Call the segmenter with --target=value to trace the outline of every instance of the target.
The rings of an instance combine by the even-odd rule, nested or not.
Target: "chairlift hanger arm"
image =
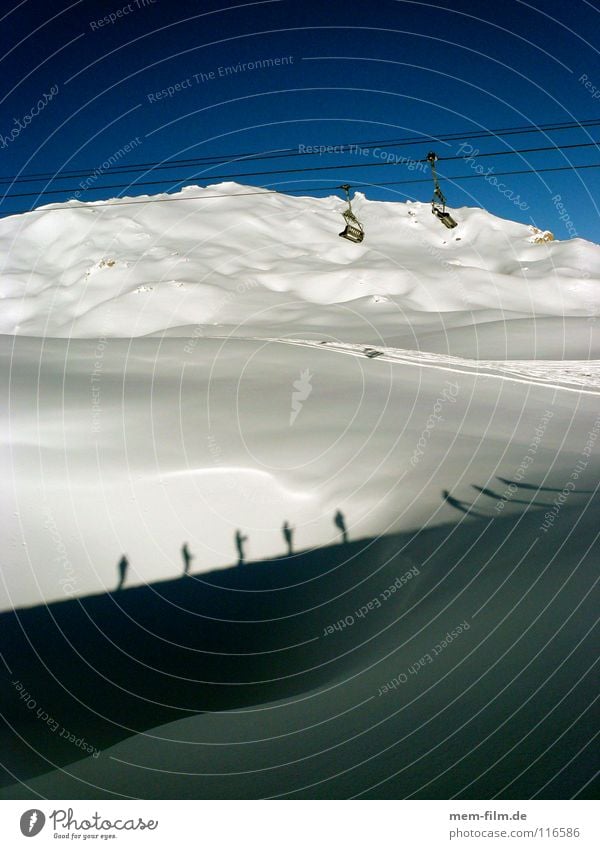
[[[446,202],[446,198],[438,184],[434,189],[434,197],[437,197],[441,203],[445,206]]]
[[[456,227],[457,223],[445,209],[446,204],[446,200],[445,196],[440,188],[435,164],[439,158],[435,152],[431,151],[427,156],[427,161],[430,163],[434,185],[434,189],[432,201],[432,213],[449,229]]]
[[[432,151],[427,156],[427,160],[430,164],[434,183],[434,203],[436,198],[443,204],[445,205],[446,199],[440,187],[435,163],[437,162],[438,158],[437,154]]]
[[[350,195],[350,188],[351,188],[349,184],[343,184],[339,187],[344,190],[346,196],[346,200],[348,204],[348,211],[352,212],[351,202]]]

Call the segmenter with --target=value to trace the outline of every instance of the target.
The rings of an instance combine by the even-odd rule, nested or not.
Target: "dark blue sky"
[[[585,0],[552,0],[485,2],[474,0],[440,0],[435,4],[402,0],[315,1],[277,0],[247,4],[184,0],[81,0],[77,2],[28,0],[2,19],[4,100],[0,123],[0,171],[4,179],[20,175],[19,182],[3,182],[4,191],[17,196],[3,201],[3,214],[73,197],[76,191],[86,200],[178,190],[181,179],[205,185],[233,173],[344,165],[338,170],[234,177],[237,182],[316,194],[316,186],[330,187],[345,182],[370,184],[363,190],[371,199],[431,199],[429,182],[384,187],[378,184],[426,177],[401,165],[383,165],[385,152],[422,159],[433,146],[441,157],[459,156],[439,165],[449,206],[481,205],[495,214],[552,229],[560,239],[576,234],[600,242],[598,199],[600,168],[498,177],[502,190],[490,180],[493,173],[600,163],[600,150],[594,146],[461,160],[460,141],[432,143],[431,137],[449,133],[474,134],[483,130],[600,119],[599,4]],[[172,169],[119,173],[102,166],[111,157],[120,166],[244,153],[409,137],[424,138],[419,144],[371,150],[360,155],[347,149],[331,154],[205,165],[181,164]],[[600,138],[600,126],[469,141],[482,152],[586,144]],[[474,175],[477,162],[492,175],[452,183],[452,176]],[[25,175],[52,174],[52,179],[23,181]],[[161,97],[158,93],[179,84],[179,90]],[[40,190],[66,189],[41,197]],[[61,172],[81,170],[76,178]]]

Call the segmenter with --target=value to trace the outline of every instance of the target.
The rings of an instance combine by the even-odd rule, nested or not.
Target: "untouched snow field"
[[[210,797],[267,796],[433,795],[522,798],[546,782],[544,749],[586,706],[585,690],[575,690],[587,669],[585,654],[561,662],[587,638],[597,513],[592,510],[598,480],[600,431],[600,247],[582,240],[536,243],[530,228],[470,207],[451,211],[460,225],[447,232],[425,204],[368,202],[360,193],[352,204],[367,233],[361,246],[338,238],[345,204],[340,198],[296,198],[228,183],[153,198],[56,205],[0,221],[0,252],[3,256],[0,353],[2,367],[3,535],[0,611],[114,591],[119,558],[128,556],[127,588],[181,577],[183,543],[192,554],[191,573],[228,575],[238,558],[235,534],[247,562],[283,557],[285,521],[292,527],[294,551],[310,553],[340,541],[335,512],[343,513],[350,543],[395,534],[392,559],[408,546],[385,580],[416,563],[422,571],[409,592],[390,608],[383,638],[374,617],[344,635],[324,676],[262,692],[232,688],[230,703],[199,702],[185,718],[158,717],[118,735],[96,733],[103,756],[54,773],[52,759],[31,771],[48,775],[3,791],[5,796],[63,793],[68,798],[106,796]],[[370,599],[368,592],[341,597],[376,575],[368,552],[355,551],[331,610],[292,629],[279,620],[268,637],[299,648],[289,669],[311,669],[324,658],[323,629]],[[507,760],[492,770],[501,749],[481,748],[477,769],[467,760],[455,776],[450,767],[470,749],[462,736],[413,768],[459,716],[474,719],[467,739],[482,742],[525,704],[526,694],[553,679],[560,693],[580,693],[553,715],[545,741],[535,736],[519,749],[520,727],[531,728],[558,699],[533,703],[503,731]],[[447,650],[413,701],[377,694],[384,683],[421,659],[444,633],[465,619],[472,626],[456,653]],[[256,563],[256,620],[267,620],[271,594]],[[300,612],[321,606],[324,585],[317,579],[296,598]],[[519,677],[555,633],[558,622],[566,629],[530,674]],[[361,758],[345,742],[359,738],[366,765],[354,782],[352,768]],[[509,694],[476,720],[505,679]],[[457,780],[430,785],[439,767]],[[527,621],[535,630],[511,655]],[[527,779],[518,777],[538,753],[541,760]],[[403,768],[409,771],[390,786],[385,777]],[[285,679],[286,655],[272,660]],[[463,695],[466,700],[448,716],[442,712]],[[572,742],[571,753],[587,739],[583,730]],[[7,655],[18,678],[18,650]],[[189,675],[206,680],[192,662]],[[225,603],[217,615],[235,616]]]

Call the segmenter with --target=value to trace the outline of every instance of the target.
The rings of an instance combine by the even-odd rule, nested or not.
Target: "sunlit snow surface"
[[[459,227],[447,232],[425,204],[352,201],[367,234],[360,246],[340,239],[342,199],[291,197],[227,183],[154,198],[57,205],[0,221],[3,488],[0,608],[6,610],[115,590],[120,556],[129,557],[128,587],[147,585],[150,602],[160,596],[161,581],[182,576],[181,546],[187,542],[196,576],[237,563],[236,532],[240,532],[247,562],[282,556],[284,521],[292,526],[296,552],[334,545],[341,537],[333,515],[342,510],[350,538],[350,561],[338,575],[311,581],[295,574],[297,613],[268,624],[286,593],[269,591],[269,576],[287,568],[284,560],[247,573],[263,585],[252,604],[241,590],[249,621],[267,621],[259,637],[276,645],[240,667],[245,675],[280,681],[269,689],[229,687],[225,713],[221,687],[201,689],[186,716],[138,719],[146,733],[133,735],[127,717],[83,729],[106,750],[101,757],[2,791],[6,797],[26,795],[223,798],[287,795],[312,796],[431,794],[431,777],[501,728],[505,718],[529,702],[521,682],[567,690],[576,684],[553,675],[587,675],[585,653],[557,666],[558,649],[542,650],[556,636],[569,652],[584,641],[591,618],[588,593],[597,517],[592,500],[598,479],[600,364],[600,247],[579,239],[534,244],[529,228],[472,208],[452,210]],[[432,641],[467,617],[473,626],[456,653],[446,652],[417,699],[378,701],[381,684],[429,651]],[[422,567],[417,581],[379,620],[372,616],[337,644],[323,641],[323,628],[362,604],[415,561]],[[516,753],[494,771],[495,749],[478,760],[482,783],[472,785],[467,761],[460,781],[480,799],[498,792],[535,756],[531,754]],[[424,759],[430,745],[490,702],[477,731]],[[391,547],[404,564],[377,567],[352,544],[370,536]],[[181,675],[206,681],[211,660],[194,625],[189,645],[202,645]],[[146,615],[134,592],[89,600],[90,610],[106,611],[125,594],[133,616]],[[14,749],[25,778],[51,769]],[[111,705],[109,691],[89,695],[82,665],[81,700]],[[567,701],[551,720],[571,723],[578,705]],[[205,612],[235,623],[235,591],[219,613]],[[527,779],[537,789],[547,780],[542,759]],[[540,718],[552,701],[533,701],[528,729]],[[521,730],[521,714],[501,735],[509,744]],[[540,528],[568,482],[549,531]],[[144,637],[126,650],[154,652],[154,643]],[[518,689],[496,702],[503,676]],[[387,777],[410,767],[405,781],[379,786]],[[86,659],[99,623],[78,647]],[[248,647],[234,629],[229,636],[237,654]],[[185,597],[185,581],[168,584],[174,598]],[[48,734],[39,724],[27,729],[48,746]],[[525,779],[505,792],[529,797]],[[148,697],[170,705],[169,678],[166,691]],[[129,686],[135,687],[154,686],[150,673]],[[117,666],[106,674],[111,681],[130,672]],[[520,676],[541,652],[535,675]],[[58,766],[84,756],[67,750]],[[434,792],[450,796],[455,788],[442,782]],[[19,676],[18,644],[9,658]],[[464,693],[464,706],[443,714]],[[426,528],[412,550],[411,533]],[[345,746],[357,734],[359,750]]]
[[[500,219],[480,209],[456,209],[457,228],[448,232],[431,213],[429,204],[369,202],[359,193],[353,203],[367,233],[360,246],[337,237],[345,204],[335,197],[316,199],[273,194],[228,182],[203,189],[188,187],[176,195],[155,195],[150,203],[126,198],[97,204],[75,201],[0,221],[3,274],[2,333],[57,337],[137,336],[169,330],[185,336],[192,325],[200,333],[213,333],[213,327],[243,335],[303,333],[306,339],[321,333],[341,341],[395,344],[397,338],[417,340],[427,333],[442,333],[474,324],[501,322],[496,332],[505,337],[507,356],[512,358],[514,340],[503,322],[534,318],[594,317],[599,307],[600,250],[582,239],[534,244],[528,226]],[[527,329],[531,356],[547,356],[548,333]],[[554,335],[564,336],[563,344],[574,344],[558,322]],[[403,344],[397,347],[432,349],[425,345]]]
[[[78,595],[113,585],[117,559],[126,551],[131,563],[130,581],[141,582],[178,573],[182,541],[189,541],[199,571],[235,561],[234,531],[248,534],[248,557],[273,556],[281,550],[283,520],[295,524],[297,546],[321,545],[334,540],[333,512],[343,506],[352,534],[373,534],[460,517],[440,499],[441,490],[485,484],[498,470],[509,478],[546,407],[555,414],[530,482],[541,481],[552,456],[554,474],[561,477],[555,452],[564,439],[577,441],[593,423],[599,377],[600,247],[581,240],[533,244],[529,227],[500,219],[480,209],[456,209],[457,229],[445,231],[426,204],[369,202],[359,193],[353,205],[368,234],[360,246],[338,238],[342,200],[291,197],[227,183],[144,200],[56,205],[1,221],[3,370],[6,381],[3,429],[8,474],[3,511],[10,557],[3,571],[2,608],[62,597],[64,585]],[[460,387],[426,437],[431,445],[416,465],[409,462],[447,380]]]

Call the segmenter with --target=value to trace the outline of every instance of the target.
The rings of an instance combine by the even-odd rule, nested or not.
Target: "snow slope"
[[[10,488],[4,490],[3,524],[8,550],[1,608],[114,587],[117,561],[124,551],[130,556],[132,584],[176,576],[181,570],[180,546],[186,540],[195,556],[194,570],[230,565],[235,560],[234,533],[240,527],[248,536],[247,557],[271,557],[283,552],[282,523],[288,519],[296,528],[296,542],[302,548],[330,543],[338,536],[332,517],[339,507],[347,516],[351,537],[397,531],[461,517],[441,496],[445,488],[461,499],[488,502],[472,486],[504,490],[489,483],[497,476],[512,480],[539,428],[543,434],[525,474],[526,483],[563,487],[597,420],[598,396],[556,388],[556,381],[523,383],[474,372],[457,372],[346,354],[320,346],[300,347],[277,342],[203,339],[187,354],[188,339],[109,339],[100,356],[97,341],[2,337],[0,344],[3,374],[8,376],[10,399],[5,413],[6,461],[14,469]],[[294,386],[308,370],[310,391],[292,424]],[[580,481],[585,490],[596,484],[591,463]]]
[[[437,542],[415,561],[428,566],[411,592],[428,601],[403,627],[363,646],[361,628],[352,629],[324,680],[305,680],[306,691],[246,692],[228,713],[194,716],[155,729],[152,722],[133,736],[60,776],[55,773],[5,791],[7,797],[61,792],[70,798],[89,795],[89,782],[118,797],[144,774],[141,795],[279,795],[428,794],[439,754],[417,766],[430,741],[429,728],[399,751],[394,744],[409,737],[423,707],[441,747],[445,731],[472,717],[469,739],[487,753],[477,763],[483,779],[471,787],[468,771],[458,770],[457,791],[477,799],[496,792],[528,796],[518,742],[526,694],[553,681],[527,713],[526,729],[560,704],[543,734],[527,739],[525,756],[542,758],[534,772],[536,789],[548,781],[545,748],[584,714],[587,696],[567,674],[587,675],[587,648],[572,666],[569,659],[590,631],[589,580],[598,544],[593,499],[599,477],[600,247],[580,240],[536,243],[529,228],[472,208],[452,211],[460,226],[447,232],[424,204],[373,203],[358,195],[352,204],[367,233],[361,246],[340,239],[342,200],[297,198],[228,183],[154,198],[57,205],[0,221],[3,303],[0,311],[1,439],[5,477],[0,514],[5,547],[0,575],[0,611],[114,591],[120,556],[128,556],[127,588],[174,579],[183,573],[181,546],[188,543],[195,575],[230,566],[237,561],[236,532],[259,579],[262,561],[284,553],[283,522],[292,525],[295,548],[327,559],[341,534],[333,515],[343,511],[351,543],[364,538],[397,546],[418,530]],[[444,654],[421,701],[398,702],[408,725],[375,696],[383,681],[416,662],[438,636],[437,626],[418,637],[445,604],[444,629],[486,611],[457,654]],[[323,657],[309,613],[292,633],[279,622],[267,636],[307,642],[296,658],[301,667]],[[356,558],[345,577],[355,588],[379,573],[369,554]],[[505,734],[507,762],[492,771],[499,747],[483,745],[505,716],[514,717]],[[332,782],[339,762],[349,776],[363,749],[344,743],[365,736],[365,765],[358,778]],[[571,623],[531,676],[520,677],[562,622]],[[501,681],[519,680],[483,722],[477,717]],[[307,596],[300,576],[296,601],[320,607],[325,583],[316,578]],[[279,764],[299,760],[307,738],[312,759],[281,783]],[[459,735],[438,761],[446,771],[468,749]],[[244,759],[237,770],[238,752],[219,749],[224,733],[243,743]],[[263,586],[255,604],[259,620],[273,601],[271,587]],[[456,709],[453,704],[487,668],[496,670]],[[555,794],[580,787],[565,763]],[[576,726],[568,756],[587,740],[585,724]],[[541,617],[537,641],[514,640]],[[406,766],[408,777],[381,790],[386,776]],[[53,747],[39,724],[32,733],[45,753]],[[134,656],[145,644],[145,634],[124,644]],[[12,675],[20,675],[19,647],[11,646]],[[389,605],[391,618],[406,614],[405,599]],[[489,652],[506,651],[508,660],[493,668]],[[201,656],[189,674],[207,680]],[[318,703],[312,728],[303,701]],[[475,646],[486,648],[454,676]],[[507,619],[503,641],[487,640]],[[335,599],[329,622],[347,609]],[[332,748],[320,755],[333,724]],[[228,774],[207,784],[202,774]],[[120,596],[106,595],[97,604],[111,604]],[[86,659],[88,637],[76,649]],[[263,749],[244,744],[270,739]],[[561,703],[563,688],[577,695]],[[551,752],[552,770],[564,763]],[[449,794],[445,778],[435,792]],[[196,776],[186,784],[178,769]]]
[[[139,336],[167,331],[180,335],[240,334],[244,336],[302,334],[307,338],[339,333],[343,341],[376,343],[440,351],[439,338],[420,345],[420,337],[451,333],[446,342],[448,353],[464,354],[454,329],[492,324],[488,333],[477,333],[484,347],[504,343],[504,356],[587,358],[591,343],[599,350],[593,321],[600,307],[600,248],[581,239],[536,244],[529,227],[500,219],[480,209],[456,209],[459,227],[448,232],[431,213],[429,204],[372,202],[357,193],[353,208],[366,227],[366,239],[360,246],[338,238],[345,202],[335,197],[320,199],[287,196],[229,183],[204,188],[188,187],[176,195],[157,195],[151,201],[124,199],[99,204],[75,201],[0,221],[0,253],[3,257],[3,303],[0,331],[9,334],[76,338]],[[545,320],[544,333],[536,334],[531,320]],[[510,324],[524,321],[525,329],[513,336]]]
[[[188,540],[198,570],[228,565],[237,555],[232,537],[239,527],[249,534],[248,557],[274,556],[281,550],[283,520],[295,522],[300,546],[328,544],[336,533],[331,516],[345,504],[352,534],[374,534],[448,520],[453,513],[440,494],[462,481],[476,454],[478,465],[466,483],[483,486],[498,472],[510,478],[546,408],[555,413],[536,462],[539,481],[551,464],[555,482],[564,474],[557,448],[593,426],[598,378],[596,314],[600,304],[600,247],[580,240],[536,244],[528,228],[475,209],[455,210],[459,227],[446,232],[425,204],[372,203],[359,195],[353,204],[368,233],[361,246],[339,239],[341,199],[294,198],[228,183],[144,200],[61,204],[0,221],[3,273],[0,347],[6,400],[3,447],[13,483],[3,491],[3,522],[9,545],[0,608],[102,589],[115,583],[115,564],[124,551],[130,556],[132,583],[167,577],[180,571],[180,545]],[[425,438],[429,449],[411,465],[411,457]],[[399,505],[390,508],[390,492],[402,491]]]
[[[0,792],[2,798],[317,798],[528,798],[543,787],[542,798],[569,798],[595,773],[593,746],[587,748],[592,694],[596,567],[597,499],[565,509],[552,534],[539,537],[540,507],[493,522],[480,518],[420,533],[357,541],[286,560],[254,564],[202,577],[210,582],[186,580],[133,589],[119,596],[88,598],[80,609],[73,601],[26,612],[21,621],[42,661],[58,675],[63,693],[15,636],[15,621],[0,624],[13,635],[6,655],[16,678],[35,684],[42,707],[101,752],[92,758],[51,734],[24,709],[13,687],[0,688],[0,695],[20,733],[34,743],[33,750],[2,745],[14,778]],[[50,760],[35,763],[35,751],[41,749]],[[82,718],[75,697],[90,707]],[[72,644],[83,654],[86,664],[76,657]]]

